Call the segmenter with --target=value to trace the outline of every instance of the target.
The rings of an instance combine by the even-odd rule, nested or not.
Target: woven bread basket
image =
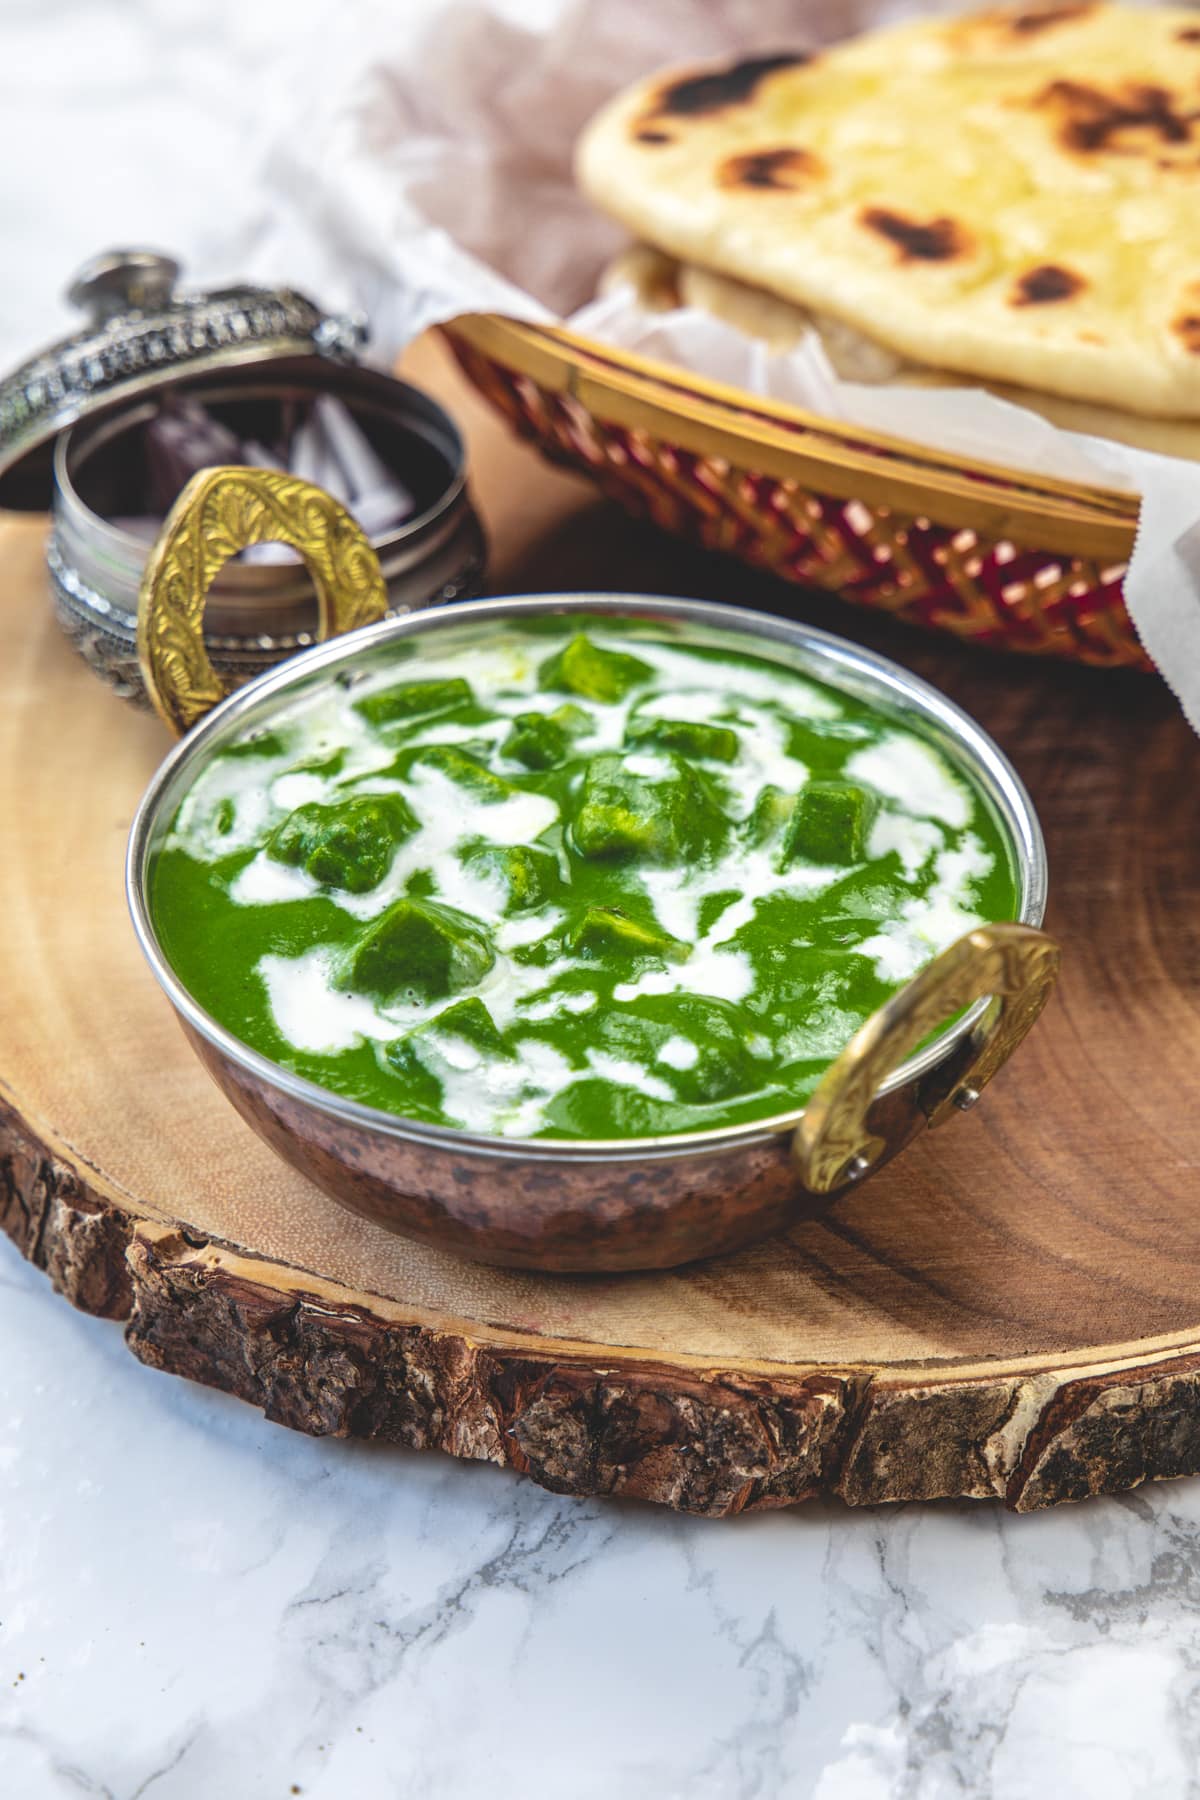
[[[587,473],[610,497],[667,529],[789,580],[834,590],[844,599],[982,644],[1108,666],[1150,667],[1122,599],[1122,581],[1136,529],[1138,502],[1129,493],[981,464],[968,467],[951,455],[805,413],[561,330],[478,313],[443,327],[458,360],[475,386],[518,432],[551,459]]]

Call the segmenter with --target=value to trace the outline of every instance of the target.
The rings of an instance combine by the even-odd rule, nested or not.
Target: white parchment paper
[[[1127,605],[1145,645],[1200,732],[1200,466],[1055,428],[1039,416],[974,389],[870,387],[837,379],[816,336],[781,354],[697,310],[645,313],[625,291],[594,299],[600,270],[627,239],[576,191],[571,174],[572,145],[590,116],[616,88],[659,66],[821,44],[910,12],[954,12],[956,5],[869,0],[485,0],[342,0],[320,41],[299,46],[261,133],[263,216],[249,240],[230,253],[255,275],[308,288],[325,303],[361,307],[371,318],[374,356],[386,362],[418,331],[465,311],[489,310],[523,318],[561,320],[598,337],[833,417],[929,443],[962,455],[1131,488],[1142,496],[1141,524],[1125,587]]]

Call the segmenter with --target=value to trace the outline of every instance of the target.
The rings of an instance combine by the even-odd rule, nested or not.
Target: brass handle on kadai
[[[1026,1035],[1044,1007],[1058,974],[1061,954],[1057,943],[1041,930],[1011,922],[980,926],[946,948],[865,1022],[824,1075],[808,1103],[793,1140],[793,1152],[807,1189],[814,1194],[830,1193],[867,1174],[886,1146],[869,1128],[868,1113],[884,1080],[936,1029],[981,998],[990,997],[990,1004],[959,1052],[948,1061],[949,1075],[939,1074],[921,1092],[921,1102],[932,1128],[972,1103]]]
[[[374,549],[347,509],[321,489],[294,476],[272,470],[233,466],[205,469],[190,479],[174,504],[149,559],[141,585],[138,612],[138,654],[144,681],[158,714],[180,735],[225,697],[223,686],[208,656],[203,637],[204,608],[211,584],[228,559],[250,546],[275,541],[294,547],[306,564],[318,596],[320,639],[336,636],[382,619],[388,607],[386,587]]]

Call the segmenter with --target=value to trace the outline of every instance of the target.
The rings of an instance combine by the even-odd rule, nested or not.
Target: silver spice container
[[[0,507],[53,511],[47,560],[56,615],[70,641],[120,696],[146,703],[136,650],[137,595],[150,544],[118,522],[145,509],[145,431],[166,393],[193,398],[242,437],[271,441],[274,421],[326,394],[337,397],[376,452],[411,493],[415,508],[400,526],[373,537],[394,614],[475,595],[482,584],[486,543],[467,491],[464,448],[455,424],[437,402],[417,388],[353,360],[366,335],[360,320],[325,314],[295,291],[242,287],[183,294],[175,286],[179,266],[169,258],[137,251],[110,253],[87,265],[68,296],[89,314],[86,326],[0,381]],[[316,595],[302,562],[229,563],[211,588],[204,633],[213,665],[235,686],[315,641]]]

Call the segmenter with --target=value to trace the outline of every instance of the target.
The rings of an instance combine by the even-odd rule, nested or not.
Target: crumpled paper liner
[[[893,0],[499,0],[462,4],[432,0],[346,0],[329,16],[335,31],[299,48],[281,76],[262,134],[262,184],[271,214],[230,256],[260,277],[307,287],[327,305],[359,306],[371,320],[375,355],[387,360],[422,329],[471,310],[562,322],[596,337],[828,416],[930,444],[964,457],[1132,489],[1142,496],[1141,524],[1124,587],[1126,604],[1146,648],[1200,733],[1200,466],[1056,428],[1035,414],[976,390],[863,386],[837,379],[815,335],[782,354],[698,310],[646,313],[625,290],[594,300],[599,273],[627,238],[576,191],[571,173],[572,147],[583,125],[612,92],[655,67],[822,44],[905,14],[961,11],[937,0],[918,8]]]

